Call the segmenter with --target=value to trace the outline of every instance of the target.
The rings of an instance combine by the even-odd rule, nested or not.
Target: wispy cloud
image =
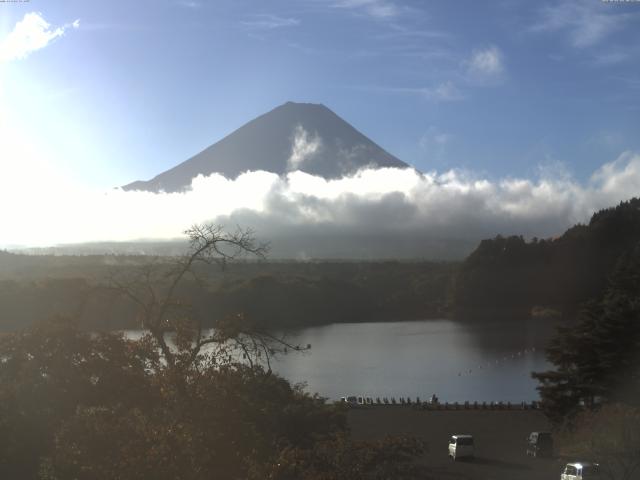
[[[425,27],[422,28],[409,26],[393,22],[389,22],[388,26],[391,31],[378,35],[378,38],[385,39],[402,38],[411,39],[409,38],[422,39],[451,39],[452,33]]]
[[[493,46],[474,50],[469,58],[463,62],[463,66],[466,68],[466,72],[470,80],[478,82],[495,82],[503,78],[505,72],[504,59],[504,55],[498,47]]]
[[[633,42],[622,44],[606,44],[596,50],[595,48],[593,52],[589,52],[592,56],[590,63],[592,66],[601,67],[608,67],[636,61],[640,58],[640,44]]]
[[[175,2],[178,6],[187,8],[192,9],[198,9],[202,7],[203,5],[201,1],[193,0],[179,0]]]
[[[14,28],[4,39],[0,40],[0,62],[8,62],[25,58],[33,52],[41,49],[45,47],[55,39],[64,35],[65,31],[69,28],[79,28],[80,22],[78,19],[69,24],[54,28],[37,12],[26,13],[21,21],[16,24]]]
[[[465,97],[453,82],[449,81],[445,81],[434,86],[416,87],[396,87],[374,86],[360,87],[360,89],[384,93],[407,94],[417,95],[429,101],[438,102],[450,102],[463,100]]]
[[[460,90],[456,87],[454,83],[450,81],[445,81],[432,88],[423,88],[422,93],[425,98],[435,101],[442,101],[446,102],[462,100],[464,97]]]
[[[306,161],[312,158],[322,147],[322,142],[320,136],[309,134],[300,124],[295,128],[290,157],[287,162],[288,169],[292,171],[298,170],[303,168]]]
[[[271,30],[279,28],[296,26],[300,24],[300,20],[296,18],[288,18],[270,14],[257,14],[252,16],[248,19],[241,22],[242,25],[250,28]]]
[[[387,19],[395,17],[399,15],[402,9],[395,3],[389,0],[339,0],[333,2],[332,6],[336,8],[353,9],[357,9],[364,12],[369,16],[380,19]]]
[[[627,51],[615,50],[617,51],[612,51],[600,53],[595,55],[592,64],[595,66],[602,66],[606,67],[622,63],[630,59],[632,55]]]
[[[565,32],[573,46],[581,48],[592,46],[598,43],[611,34],[626,27],[628,21],[632,18],[631,14],[616,9],[614,5],[599,1],[582,0],[567,2],[559,2],[553,5],[548,5],[542,8],[539,13],[539,20],[529,29],[534,32]]]
[[[427,157],[427,161],[433,161],[442,162],[444,158],[447,147],[450,144],[454,137],[451,133],[445,132],[435,126],[430,126],[424,134],[419,138],[419,146],[425,153]]]
[[[619,76],[612,76],[611,79],[616,81],[628,88],[636,90],[640,90],[640,81],[637,77]]]

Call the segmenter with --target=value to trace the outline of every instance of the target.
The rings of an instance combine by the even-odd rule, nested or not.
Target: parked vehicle
[[[359,406],[358,403],[357,397],[355,396],[347,396],[345,400],[348,406],[352,407],[356,407]]]
[[[527,455],[535,457],[551,457],[553,454],[553,439],[550,432],[531,432],[528,438],[527,449],[526,451]]]
[[[598,464],[592,463],[567,463],[561,474],[560,480],[581,480],[600,479]]]
[[[468,458],[472,459],[474,456],[474,440],[472,435],[460,434],[452,435],[449,441],[448,449],[449,457],[454,461],[460,458]]]

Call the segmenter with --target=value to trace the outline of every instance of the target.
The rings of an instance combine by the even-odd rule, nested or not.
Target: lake
[[[544,357],[544,348],[553,333],[552,326],[539,320],[532,321],[460,323],[450,320],[426,320],[424,321],[336,324],[303,329],[287,334],[287,341],[302,345],[311,344],[311,350],[303,353],[296,352],[278,357],[273,363],[273,369],[292,382],[306,382],[308,391],[333,399],[349,395],[377,397],[419,397],[425,401],[435,392],[442,401],[505,401],[516,402],[537,400],[536,382],[530,377],[531,371],[540,371],[550,368]]]
[[[406,397],[428,399],[434,392],[442,402],[491,401],[517,402],[537,400],[536,382],[530,376],[530,372],[546,370],[551,366],[545,360],[544,349],[555,330],[549,322],[534,320],[460,322],[443,319],[415,321],[331,324],[281,333],[289,343],[304,346],[311,343],[311,350],[278,355],[272,362],[272,369],[293,383],[306,382],[308,391],[333,400],[350,395],[375,397]],[[130,338],[141,337],[142,331],[129,331],[125,334]]]

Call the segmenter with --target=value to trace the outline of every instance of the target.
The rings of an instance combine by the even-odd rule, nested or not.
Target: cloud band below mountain
[[[458,171],[421,174],[409,169],[365,169],[351,176],[330,180],[296,171],[282,177],[263,171],[248,172],[233,180],[217,175],[194,178],[190,192],[160,193],[114,190],[106,193],[50,191],[45,201],[34,203],[3,199],[4,204],[22,205],[19,211],[4,211],[2,244],[40,245],[97,241],[126,241],[145,238],[164,239],[176,238],[191,224],[211,220],[233,227],[237,225],[255,228],[260,239],[272,241],[274,256],[294,258],[321,257],[340,258],[460,258],[483,238],[513,234],[543,237],[559,235],[575,222],[586,222],[594,211],[630,198],[640,192],[640,154],[628,152],[599,168],[585,185],[568,177],[543,174],[537,180],[509,179],[493,181]]]

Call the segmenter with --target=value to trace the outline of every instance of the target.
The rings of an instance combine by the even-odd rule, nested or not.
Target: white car
[[[459,458],[474,458],[474,440],[472,435],[468,435],[456,434],[457,435],[452,435],[449,441],[448,450],[449,457],[454,461]]]
[[[567,463],[563,470],[560,479],[563,480],[579,480],[600,479],[598,464],[592,463]]]
[[[346,397],[342,397],[347,405],[351,407],[357,407],[360,405],[356,396],[348,396],[345,398]]]

